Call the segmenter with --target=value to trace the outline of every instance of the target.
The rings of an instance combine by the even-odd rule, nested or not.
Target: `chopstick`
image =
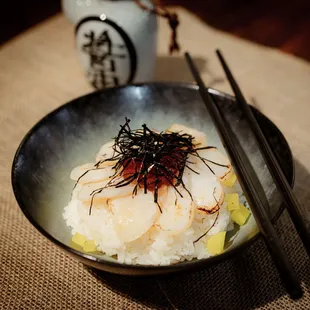
[[[268,249],[278,270],[280,276],[290,296],[295,299],[300,298],[303,294],[299,280],[289,261],[287,256],[283,249],[280,241],[264,207],[268,207],[268,202],[262,186],[256,174],[239,141],[232,130],[229,124],[224,117],[221,111],[215,104],[211,96],[207,90],[190,55],[185,52],[185,57],[191,71],[199,87],[199,91],[202,99],[216,127],[223,144],[231,159],[235,169],[238,179],[246,197],[259,228],[264,237]]]
[[[227,64],[220,50],[216,50],[217,55],[225,72],[225,73],[237,100],[237,102],[242,109],[255,136],[258,143],[259,147],[275,183],[282,196],[288,212],[297,231],[307,251],[308,255],[310,255],[310,222],[303,216],[303,212],[300,205],[279,164],[268,142],[244,97]]]

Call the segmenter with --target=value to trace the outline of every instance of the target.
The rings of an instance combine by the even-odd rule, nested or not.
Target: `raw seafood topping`
[[[116,137],[102,145],[93,162],[84,164],[73,169],[70,176],[76,183],[69,203],[65,208],[64,217],[68,226],[72,228],[73,242],[82,252],[98,254],[103,253],[111,257],[116,257],[119,262],[128,264],[165,265],[195,258],[205,258],[222,253],[237,235],[240,227],[246,225],[249,220],[250,212],[246,207],[246,202],[228,157],[214,146],[208,145],[206,133],[180,124],[174,124],[162,132],[154,130],[146,125],[134,130],[130,126],[128,118],[121,127]]]
[[[214,175],[216,175],[210,164],[226,168],[229,168],[229,165],[219,163],[207,158],[201,156],[199,151],[211,149],[216,149],[212,146],[203,146],[201,142],[195,140],[195,137],[188,133],[177,132],[173,131],[159,132],[153,131],[144,124],[141,129],[133,130],[129,127],[130,120],[126,118],[126,123],[121,128],[112,146],[113,151],[112,155],[100,160],[96,163],[95,168],[99,169],[103,167],[108,163],[115,163],[113,167],[114,173],[107,184],[103,187],[94,190],[93,196],[101,193],[104,188],[111,187],[119,188],[126,186],[131,183],[134,183],[132,195],[136,195],[138,188],[143,188],[145,194],[149,190],[154,191],[154,201],[162,212],[158,199],[158,192],[161,186],[166,185],[171,185],[180,196],[183,197],[181,192],[178,188],[180,184],[187,192],[192,197],[191,193],[186,186],[183,180],[183,173],[186,168],[199,175],[198,171],[191,167],[195,163],[189,159],[189,155],[200,160],[210,171]]]

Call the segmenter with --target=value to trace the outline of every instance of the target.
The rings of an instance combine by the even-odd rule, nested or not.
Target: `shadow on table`
[[[156,61],[156,65],[155,76],[156,80],[160,81],[181,82],[193,82],[194,80],[190,71],[187,65],[184,57],[178,56],[159,56]],[[200,73],[206,74],[207,78],[206,82],[209,87],[213,87],[219,85],[225,81],[223,77],[220,77],[211,71],[208,66],[208,60],[205,58],[197,57],[193,57],[193,59],[198,68]]]
[[[286,294],[282,286],[277,273],[263,240],[259,239],[255,244],[234,258],[203,271],[152,278],[134,278],[114,275],[91,269],[90,272],[102,281],[102,283],[126,298],[143,304],[152,308],[163,309],[251,309],[268,304]],[[310,261],[290,221],[286,212],[283,213],[276,226],[290,260],[293,264],[305,288],[309,288],[310,282]],[[295,191],[303,205],[310,201],[310,190],[304,190],[310,187],[310,175],[299,162],[295,162],[296,172],[296,180]],[[294,307],[289,298],[286,296],[285,307]]]

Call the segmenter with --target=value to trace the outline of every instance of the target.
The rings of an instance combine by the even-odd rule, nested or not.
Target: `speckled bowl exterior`
[[[245,248],[258,238],[259,234],[249,239],[246,232],[244,237],[222,254],[208,259],[188,261],[168,266],[142,266],[121,264],[104,255],[89,255],[78,251],[70,246],[72,235],[62,216],[64,207],[68,204],[74,183],[69,176],[74,167],[93,160],[101,145],[115,136],[126,117],[130,119],[132,128],[138,128],[145,123],[152,128],[163,130],[173,123],[179,123],[201,130],[207,134],[208,144],[217,146],[224,151],[215,128],[201,99],[196,85],[175,83],[150,83],[112,88],[92,93],[74,100],[60,107],[46,116],[31,129],[20,144],[15,156],[12,169],[12,183],[15,196],[22,211],[28,219],[44,236],[87,265],[109,272],[126,275],[155,275],[206,267],[224,260]],[[269,216],[275,221],[283,209],[281,200],[258,148],[245,120],[233,97],[211,89],[209,91],[230,122],[249,157],[263,185],[270,203]],[[293,158],[288,144],[278,128],[268,118],[253,108],[255,115],[275,153],[290,183],[293,184],[294,175]]]

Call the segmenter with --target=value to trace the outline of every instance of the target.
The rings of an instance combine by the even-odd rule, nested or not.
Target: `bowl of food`
[[[86,95],[61,106],[38,122],[27,134],[17,150],[12,166],[12,185],[17,202],[27,219],[48,239],[85,264],[105,271],[127,275],[154,275],[206,267],[226,259],[249,246],[259,235],[257,226],[230,162],[208,113],[200,98],[197,86],[191,84],[169,83],[149,83],[112,88]],[[267,168],[246,122],[232,97],[210,88],[211,94],[226,116],[241,142],[264,188],[270,204],[269,216],[275,221],[283,210],[280,199]],[[268,118],[253,108],[256,117],[263,129],[290,183],[293,184],[293,158],[288,144],[281,132]]]

